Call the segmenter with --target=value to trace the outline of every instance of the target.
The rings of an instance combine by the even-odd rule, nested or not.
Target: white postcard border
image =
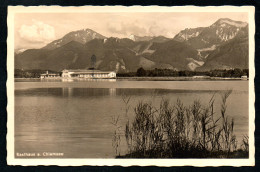
[[[7,99],[8,103],[7,108],[8,115],[7,116],[7,161],[8,165],[21,165],[25,166],[30,165],[48,165],[71,166],[79,166],[83,165],[98,166],[104,166],[102,165],[111,166],[117,165],[124,166],[130,166],[134,165],[143,166],[187,166],[185,165],[197,166],[251,166],[255,165],[255,141],[254,137],[255,125],[254,121],[255,119],[255,107],[254,109],[255,95],[254,87],[255,67],[254,63],[255,43],[254,37],[255,29],[255,23],[254,18],[255,8],[252,6],[243,6],[239,7],[233,6],[221,6],[217,7],[211,6],[207,7],[185,6],[171,7],[149,6],[133,6],[129,7],[121,6],[92,6],[72,7],[50,6],[32,6],[28,7],[20,6],[8,6],[8,15],[7,22],[8,26],[7,51],[7,69],[8,73],[7,86]],[[249,158],[247,159],[59,159],[55,158],[45,159],[19,159],[14,157],[14,82],[14,15],[17,13],[47,13],[51,12],[56,13],[63,13],[65,12],[78,13],[87,12],[85,13],[118,12],[186,12],[248,12],[249,21],[249,76],[250,74],[249,87]]]

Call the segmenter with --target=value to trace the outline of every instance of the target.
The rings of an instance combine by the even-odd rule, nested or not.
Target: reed
[[[215,98],[214,94],[207,105],[203,105],[199,100],[195,100],[192,105],[186,106],[178,99],[176,103],[171,105],[169,99],[162,99],[158,108],[154,107],[151,102],[140,101],[134,108],[135,118],[130,122],[128,118],[124,131],[125,137],[128,148],[128,153],[123,156],[118,155],[117,157],[126,158],[207,158],[211,157],[220,158],[247,157],[249,148],[248,143],[248,136],[245,136],[239,149],[237,149],[237,141],[234,132],[235,121],[227,115],[227,100],[232,91],[230,90],[225,92],[221,95],[222,101],[220,112],[221,115],[217,115],[214,108]],[[129,114],[129,108],[128,104],[130,99],[125,99],[127,109],[125,113]]]

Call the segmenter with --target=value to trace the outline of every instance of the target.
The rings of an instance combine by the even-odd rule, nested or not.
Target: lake
[[[133,109],[138,102],[143,101],[150,101],[157,106],[163,98],[168,98],[173,105],[179,99],[186,105],[191,105],[194,100],[199,100],[204,104],[208,103],[215,93],[215,109],[217,114],[220,114],[221,93],[229,88],[233,90],[227,102],[228,107],[227,114],[235,119],[235,133],[239,142],[244,135],[248,135],[248,81],[129,81],[123,80],[119,81],[113,80],[94,80],[74,82],[49,81],[33,80],[25,79],[27,80],[17,80],[15,83],[15,152],[23,153],[24,152],[51,152],[64,153],[63,158],[115,158],[115,152],[112,146],[112,139],[115,128],[111,121],[113,117],[119,117],[119,125],[123,128],[126,121],[124,117],[125,105],[122,97],[130,97],[130,107],[129,118],[133,118],[134,114]],[[125,153],[127,148],[122,135],[121,154]]]

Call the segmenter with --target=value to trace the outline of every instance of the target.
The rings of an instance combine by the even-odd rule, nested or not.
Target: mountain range
[[[165,68],[179,70],[201,70],[224,69],[237,68],[248,69],[248,58],[249,54],[248,49],[248,24],[244,22],[236,21],[226,18],[221,18],[208,27],[188,28],[181,31],[172,38],[167,38],[163,36],[158,36],[154,37],[148,36],[140,37],[142,36],[131,35],[127,38],[117,38],[104,36],[90,29],[86,29],[70,32],[60,39],[54,41],[39,49],[30,49],[15,52],[15,69],[38,69],[60,71],[64,69],[86,69],[92,67],[91,58],[93,54],[96,56],[95,68],[102,70],[114,70],[118,72],[125,72],[136,71],[140,66],[146,69]]]

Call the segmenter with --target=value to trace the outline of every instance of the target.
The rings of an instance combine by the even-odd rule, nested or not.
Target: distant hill
[[[43,65],[46,63],[46,57],[49,53],[49,50],[45,49],[28,49],[21,53],[15,55],[15,69],[43,69],[47,66]]]
[[[234,21],[230,19],[226,18],[221,18],[211,25],[212,26],[206,27],[202,27],[190,29],[187,29],[183,30],[174,37],[174,40],[181,41],[179,42],[184,42],[196,49],[197,49],[198,53],[198,55],[202,58],[207,58],[208,55],[219,46],[224,43],[236,37],[239,32],[248,25],[247,23],[238,21]]]
[[[202,67],[198,68],[198,70],[202,70],[221,69],[232,69],[236,68],[245,69],[249,69],[249,58],[248,60],[249,52],[249,45],[248,38],[247,34],[248,34],[247,28],[243,28],[239,34],[235,38],[228,41],[221,45],[207,57],[205,63]]]
[[[44,49],[31,49],[27,50],[23,53],[21,53],[15,56],[15,68],[18,69],[44,69],[49,70],[60,71],[65,68],[69,67],[70,64],[75,62],[78,57],[84,55],[84,45],[80,43],[75,41],[72,41],[58,48],[52,50]]]
[[[191,47],[184,43],[179,42],[174,40],[172,40],[162,43],[153,43],[150,47],[149,49],[153,50],[155,52],[148,54],[143,54],[143,56],[150,60],[158,63],[162,63],[171,65],[173,69],[180,70],[188,70],[192,69],[191,64],[194,60],[195,61],[199,60],[197,55],[197,51]]]
[[[84,44],[74,41],[72,41],[58,48],[52,50],[44,49],[27,50],[23,53],[16,55],[16,69],[30,69],[34,68],[41,69],[46,69],[58,71],[66,68],[75,69],[83,69],[91,67],[91,62],[90,58],[94,53],[97,58],[96,61],[96,68],[103,70],[130,71],[136,71],[139,67],[143,67],[147,69],[158,68],[185,69],[188,69],[189,60],[197,57],[196,51],[185,44],[172,40],[162,43],[156,43],[147,41],[135,42],[129,39],[109,38],[104,39],[95,39]],[[32,64],[31,61],[35,61]]]
[[[172,39],[162,36],[158,36],[154,37],[149,41],[153,42],[162,43],[170,40]]]
[[[157,42],[163,42],[168,41],[171,39],[163,36],[152,36],[154,37],[150,36],[142,36],[144,37],[134,35],[130,35],[129,38],[130,39],[136,42],[144,41]]]
[[[28,70],[33,69],[60,71],[64,69],[86,69],[91,67],[91,57],[94,53],[96,57],[96,68],[102,70],[113,70],[119,72],[130,72],[135,71],[139,68],[150,69],[159,68],[181,70],[209,70],[213,69],[248,68],[248,24],[243,22],[235,21],[224,18],[217,21],[210,26],[183,30],[172,39],[161,36],[153,37],[148,36],[142,37],[133,36],[129,38],[108,38],[103,36],[92,30],[88,29],[67,33],[63,38],[56,40],[40,49],[30,49],[23,51],[18,51],[15,54],[15,68]]]
[[[81,29],[83,30],[74,31],[67,34],[63,37],[60,39],[54,41],[46,45],[43,49],[50,49],[50,50],[61,47],[61,46],[66,44],[72,41],[76,41],[80,43],[84,44],[89,41],[95,39],[105,39],[106,37],[90,29]]]
[[[201,32],[205,29],[204,27],[200,27],[198,28],[187,28],[181,31],[177,34],[175,35],[174,40],[182,42],[190,40],[191,38],[198,37]]]

